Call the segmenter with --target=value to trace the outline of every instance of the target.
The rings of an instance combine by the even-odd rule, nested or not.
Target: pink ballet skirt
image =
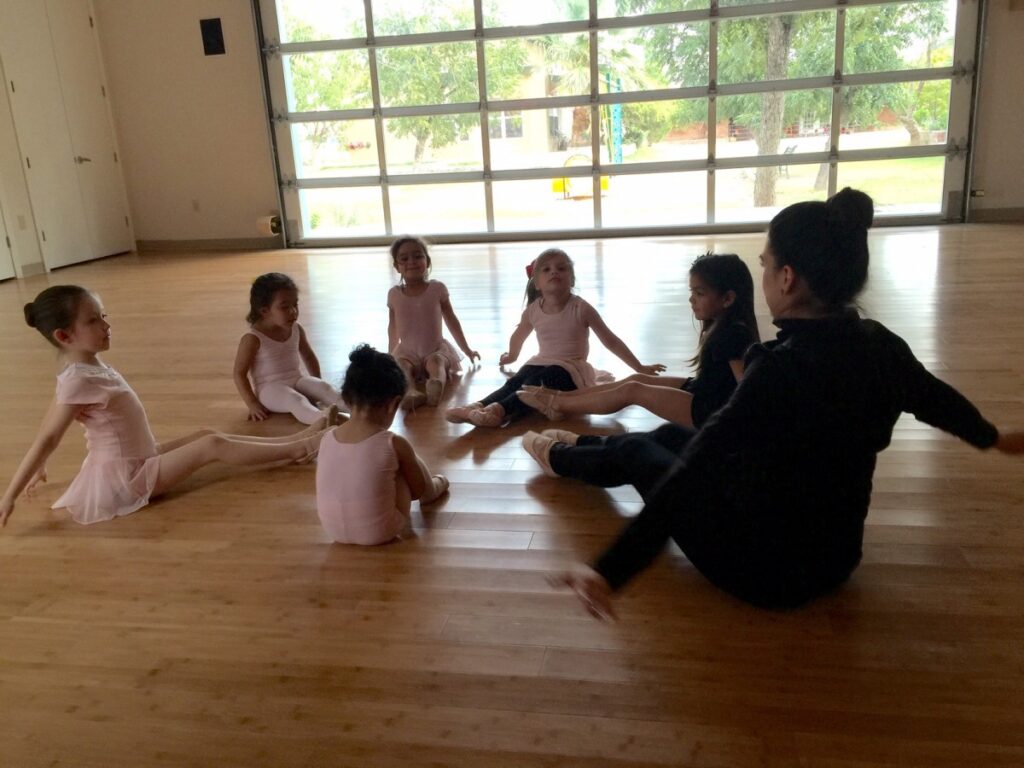
[[[85,430],[88,453],[79,472],[64,493],[53,505],[53,509],[66,508],[77,523],[90,524],[130,514],[148,503],[159,474],[160,458],[142,403],[123,377],[110,366],[75,363],[66,367],[57,377],[56,401],[60,404],[86,406],[77,417]]]

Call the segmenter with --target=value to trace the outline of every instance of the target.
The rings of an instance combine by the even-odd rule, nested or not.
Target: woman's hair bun
[[[874,206],[871,197],[859,190],[845,187],[826,202],[830,223],[837,225],[844,230],[867,230],[873,223]]]
[[[25,320],[28,326],[34,328],[36,327],[35,309],[33,301],[24,305],[24,314]]]

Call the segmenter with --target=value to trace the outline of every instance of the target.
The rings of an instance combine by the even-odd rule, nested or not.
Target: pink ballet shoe
[[[557,442],[546,435],[537,433],[532,431],[528,431],[523,435],[522,442],[523,447],[537,463],[546,475],[550,477],[556,477],[560,476],[552,469],[550,462],[550,449]]]
[[[469,417],[472,412],[483,407],[481,403],[476,402],[463,406],[458,406],[450,408],[446,411],[445,416],[446,420],[451,423],[466,423],[470,421]]]
[[[543,414],[548,419],[554,421],[562,420],[565,414],[554,405],[560,390],[553,390],[543,387],[525,387],[516,393],[521,402]]]
[[[427,380],[425,387],[426,395],[426,404],[430,407],[436,407],[440,401],[444,388],[444,383],[439,379],[432,378]]]
[[[578,434],[566,430],[558,429],[543,430],[540,434],[550,438],[557,442],[572,446],[576,446],[579,438]]]
[[[504,409],[500,404],[492,403],[490,405],[472,410],[468,415],[468,421],[478,427],[489,427],[494,428],[499,427],[504,423],[506,416]]]

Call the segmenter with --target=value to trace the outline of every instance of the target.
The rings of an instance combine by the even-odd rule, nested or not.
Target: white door
[[[43,260],[48,269],[88,260],[95,257],[83,206],[57,67],[54,55],[46,6],[36,0],[0,0],[0,45],[8,87],[8,93]]]
[[[127,201],[116,147],[90,2],[86,0],[48,0],[46,6],[48,11],[54,51],[60,78],[77,175],[94,258],[132,250],[134,246],[128,215]]]
[[[10,238],[9,238],[2,207],[0,205],[0,280],[11,278],[16,275],[14,264]]]

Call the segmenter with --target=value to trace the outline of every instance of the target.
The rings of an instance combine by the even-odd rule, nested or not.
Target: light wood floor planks
[[[517,438],[540,419],[488,431],[447,424],[436,410],[422,409],[395,422],[433,466],[452,478],[451,496],[430,512],[414,511],[415,537],[389,546],[362,549],[329,544],[316,521],[312,467],[252,472],[209,467],[173,493],[129,518],[84,528],[49,508],[80,464],[85,445],[74,427],[49,464],[51,481],[34,500],[22,499],[0,541],[0,766],[469,766],[621,768],[641,766],[1021,766],[1024,756],[1024,463],[980,452],[905,418],[879,463],[862,565],[844,590],[800,611],[778,614],[749,608],[709,587],[677,553],[665,556],[620,597],[621,623],[603,626],[584,616],[571,597],[548,588],[545,574],[598,552],[641,504],[631,488],[605,491],[539,475]],[[21,306],[49,283],[78,282],[99,291],[113,320],[113,348],[106,357],[139,391],[159,440],[204,426],[263,434],[283,434],[296,426],[286,417],[249,425],[229,375],[253,277],[268,270],[286,271],[300,283],[302,319],[329,378],[340,378],[353,344],[386,344],[385,293],[393,278],[384,249],[362,250],[123,256],[0,285],[0,424],[0,481],[6,484],[33,436],[53,391],[56,355],[21,320]],[[1024,226],[960,226],[873,231],[872,276],[863,309],[905,337],[928,367],[967,393],[997,425],[1024,427]],[[662,362],[681,375],[698,337],[687,303],[687,264],[704,249],[740,252],[759,280],[760,235],[569,242],[581,293],[645,362]],[[485,358],[448,394],[447,405],[476,399],[501,383],[496,361],[521,310],[524,268],[542,244],[435,247],[435,276],[446,283],[471,343]],[[603,431],[653,428],[656,419],[634,408],[612,416],[569,421],[567,427]],[[592,361],[621,375],[625,368],[594,342]],[[759,296],[762,336],[774,335]]]

